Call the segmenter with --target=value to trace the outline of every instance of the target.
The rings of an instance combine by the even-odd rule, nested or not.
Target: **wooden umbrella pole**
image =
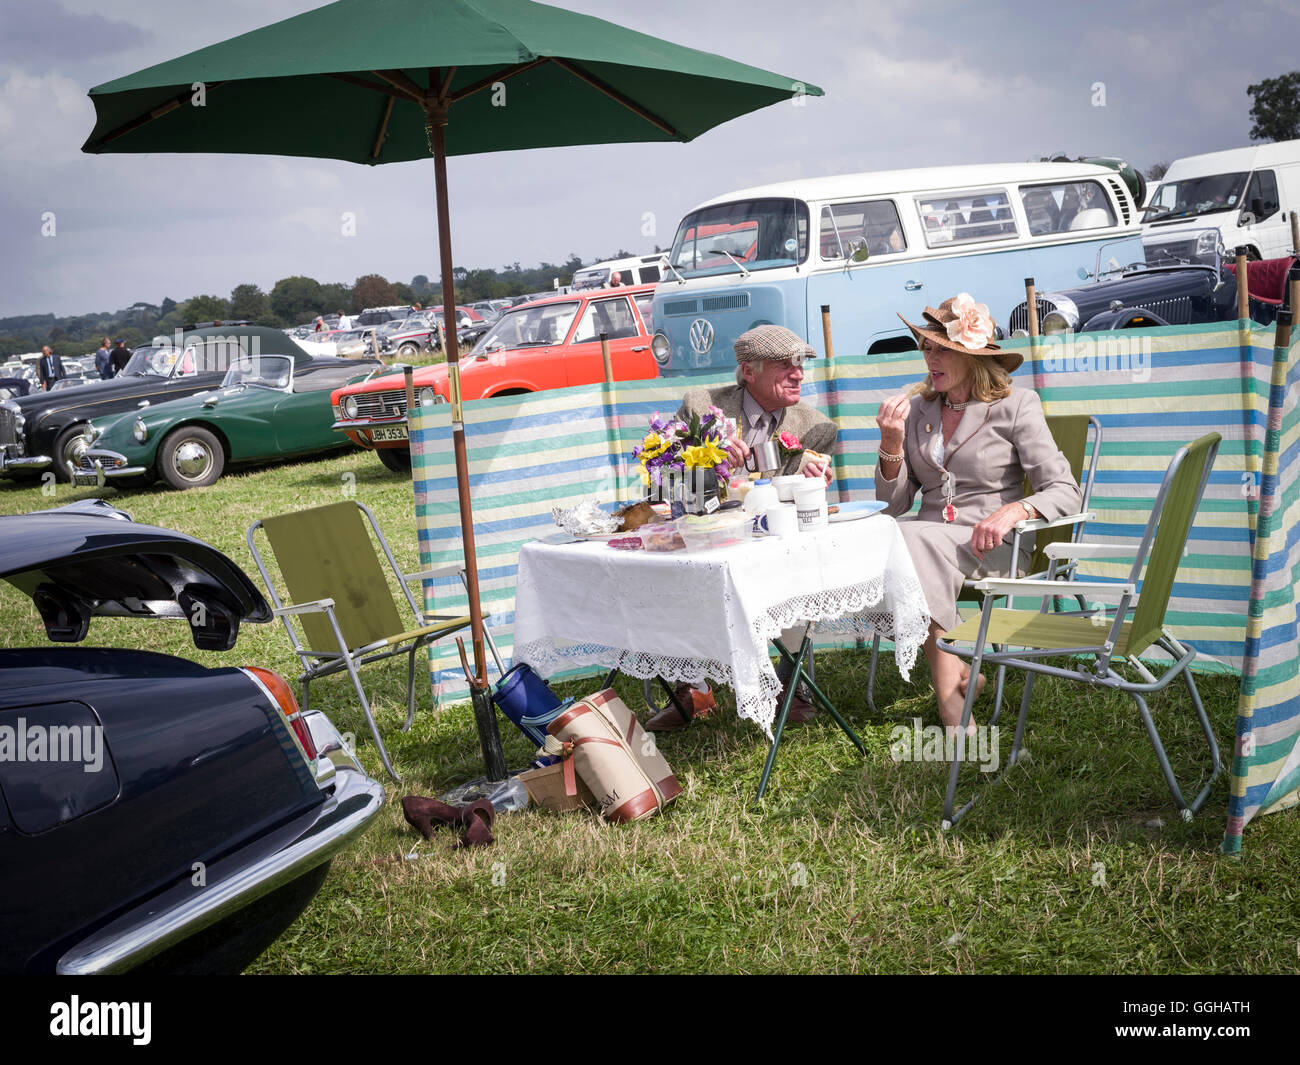
[[[446,170],[445,111],[426,105],[429,138],[434,157],[439,248],[444,310],[444,343],[448,372],[454,452],[475,670],[472,682],[478,689],[486,686],[483,626],[467,458],[461,400],[455,299]]]
[[[1290,221],[1292,241],[1292,255],[1300,255],[1300,216],[1293,209]]]

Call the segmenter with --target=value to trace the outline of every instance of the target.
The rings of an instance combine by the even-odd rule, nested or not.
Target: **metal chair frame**
[[[1126,692],[1134,701],[1166,783],[1183,819],[1190,821],[1203,804],[1222,767],[1218,745],[1189,668],[1197,652],[1179,642],[1163,623],[1179,560],[1186,552],[1186,541],[1219,448],[1220,437],[1213,432],[1176,451],[1158,491],[1142,540],[1137,547],[1060,543],[1048,547],[1050,561],[1047,579],[985,579],[974,584],[986,596],[972,643],[969,638],[973,620],[938,638],[941,649],[971,661],[972,676],[985,661],[1027,672],[1011,753],[990,788],[1018,762],[1035,679],[1039,673],[1086,685]],[[991,624],[1015,614],[1027,615],[1032,629],[1033,612],[1002,609],[995,618],[994,599],[1000,596],[1035,596],[1041,600],[1037,616],[1047,616],[1049,603],[1059,595],[1046,585],[1066,584],[1060,595],[1116,596],[1119,602],[1096,630],[1103,637],[1093,644],[1045,646],[1028,642],[1018,650],[984,650]],[[1190,803],[1179,786],[1145,697],[1162,691],[1181,676],[1210,753],[1210,777]],[[1127,582],[1054,580],[1058,559],[1133,557]],[[1202,465],[1183,529],[1161,527],[1161,521],[1174,484],[1189,456],[1203,451]],[[1162,565],[1174,568],[1163,588],[1162,601],[1141,616],[1138,585],[1152,552],[1177,535],[1183,540],[1172,555],[1167,549],[1161,556]],[[950,766],[942,827],[949,830],[972,808],[980,792],[958,809],[955,804],[963,751],[959,741]],[[1172,656],[1173,663],[1157,678],[1138,657],[1153,644]],[[975,700],[976,686],[969,684],[957,736],[965,736]],[[1040,660],[1051,657],[1091,657],[1091,667],[1082,662],[1070,670]],[[1160,632],[1133,637],[1129,628],[1136,623],[1148,624],[1155,613]],[[1136,683],[1121,675],[1111,663],[1116,657],[1126,662],[1142,680]],[[1058,612],[1055,617],[1089,618],[1096,626],[1096,614],[1086,608],[1076,612]]]
[[[304,670],[299,678],[302,693],[301,710],[309,707],[309,684],[314,680],[347,670],[384,766],[394,783],[402,780],[393,767],[360,680],[359,668],[403,654],[407,655],[407,718],[400,731],[409,731],[415,719],[415,657],[418,651],[443,637],[469,627],[469,616],[442,615],[421,610],[412,592],[411,583],[456,575],[469,592],[463,565],[454,562],[409,574],[403,573],[372,511],[359,501],[351,501],[364,514],[404,595],[419,633],[392,645],[392,638],[409,635],[401,633],[349,649],[336,616],[336,600],[328,597],[286,606],[279,595],[255,542],[255,532],[264,526],[263,518],[254,522],[245,533],[248,546],[271,599],[274,616],[280,618]],[[340,650],[329,651],[310,648],[298,634],[290,618],[305,614],[325,614]],[[505,671],[490,632],[485,627],[484,636],[500,675]],[[434,709],[441,703],[435,692]],[[391,596],[391,589],[385,586],[384,593]]]

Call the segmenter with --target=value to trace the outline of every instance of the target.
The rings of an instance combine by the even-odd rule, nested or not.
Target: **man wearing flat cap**
[[[804,359],[816,357],[813,349],[793,331],[774,324],[757,326],[738,337],[734,345],[737,362],[736,385],[688,389],[676,417],[687,422],[693,413],[703,418],[713,405],[738,426],[726,447],[732,468],[741,472],[754,447],[788,433],[796,437],[804,452],[787,457],[779,474],[821,477],[828,485],[831,479],[829,460],[838,430],[833,421],[800,399]],[[675,694],[679,702],[691,709],[691,717],[704,715],[716,705],[708,685],[678,684]],[[649,731],[666,731],[684,728],[689,722],[671,705],[645,723]],[[799,685],[786,722],[801,723],[812,719],[813,709],[805,685]],[[783,645],[796,652],[806,628],[802,626],[782,633]],[[783,659],[776,669],[783,685],[780,699],[784,699],[789,670]],[[826,459],[813,457],[809,452],[818,453]],[[806,662],[811,669],[812,655]]]
[[[692,413],[703,417],[711,406],[716,406],[739,427],[727,447],[733,469],[740,470],[755,445],[775,439],[781,433],[793,433],[804,449],[830,456],[838,430],[831,420],[800,399],[804,359],[816,357],[812,347],[792,331],[779,325],[761,325],[739,336],[734,345],[737,362],[736,385],[687,390],[677,417],[687,421]],[[822,477],[829,483],[830,465],[805,455],[794,455],[787,459],[780,473]]]

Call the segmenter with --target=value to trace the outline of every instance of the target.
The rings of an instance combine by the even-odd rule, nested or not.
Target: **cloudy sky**
[[[453,158],[448,162],[455,262],[468,267],[564,260],[573,251],[588,261],[622,247],[641,252],[669,243],[682,212],[702,200],[737,188],[794,177],[928,165],[1026,160],[1051,152],[1124,156],[1137,165],[1249,143],[1247,84],[1296,69],[1300,0],[1191,4],[1169,0],[1017,3],[872,0],[715,0],[561,0],[560,5],[822,86],[827,96],[744,116],[687,144],[607,145]],[[368,272],[407,282],[414,274],[438,275],[431,162],[376,166],[270,157],[207,155],[85,155],[78,150],[94,124],[89,87],[320,5],[318,0],[0,0],[0,315],[86,313],[208,292],[223,296],[244,281],[264,287],[294,273],[348,283]],[[355,236],[341,235],[343,212],[355,214]],[[654,235],[643,236],[646,214],[653,216]]]

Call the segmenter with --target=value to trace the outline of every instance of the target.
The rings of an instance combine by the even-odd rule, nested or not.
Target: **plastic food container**
[[[684,549],[686,545],[674,522],[667,522],[642,526],[634,532],[626,535],[640,537],[644,549],[648,551],[671,551]]]
[[[804,483],[807,479],[801,474],[784,475],[774,478],[772,482],[777,491],[779,499],[783,502],[794,502],[794,492],[796,487]]]
[[[750,542],[753,532],[753,516],[742,511],[734,511],[705,517],[688,515],[674,522],[685,544],[687,550],[698,551],[730,546]]]

